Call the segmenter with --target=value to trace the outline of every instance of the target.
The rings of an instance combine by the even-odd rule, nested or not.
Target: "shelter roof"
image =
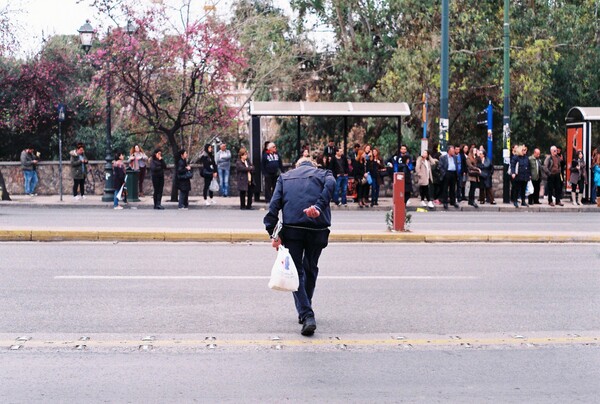
[[[393,117],[410,116],[410,110],[408,104],[404,102],[398,103],[377,103],[355,102],[309,102],[305,101],[295,102],[262,102],[254,101],[250,103],[250,114],[253,116],[338,116],[385,117]]]
[[[574,107],[569,110],[566,118],[568,122],[595,121],[600,120],[600,107]]]

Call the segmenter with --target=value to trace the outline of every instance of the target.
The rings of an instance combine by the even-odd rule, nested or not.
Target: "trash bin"
[[[139,193],[138,187],[139,175],[139,170],[133,170],[129,168],[126,171],[126,183],[125,185],[127,189],[127,202],[138,202],[140,201],[138,193]]]

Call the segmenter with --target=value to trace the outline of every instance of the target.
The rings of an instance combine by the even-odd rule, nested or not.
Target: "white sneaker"
[[[116,206],[112,209],[119,210],[120,210],[124,208],[121,206]]]
[[[209,200],[205,200],[205,206],[210,206],[211,204]]]
[[[215,200],[211,198],[210,200],[210,204],[212,205],[216,204],[216,201]]]
[[[421,206],[426,207],[427,205],[427,204],[424,200],[422,201],[421,202]]]
[[[73,199],[76,200],[80,200],[80,196],[78,195],[74,196],[73,195]]]
[[[82,199],[87,199],[86,196],[82,195],[81,198]]]
[[[577,206],[577,203],[574,201],[572,201],[572,204],[575,206]]]
[[[408,206],[412,203],[411,202],[409,199],[406,203],[406,206]]]
[[[434,208],[434,206],[433,202],[429,201],[427,205],[429,208]]]

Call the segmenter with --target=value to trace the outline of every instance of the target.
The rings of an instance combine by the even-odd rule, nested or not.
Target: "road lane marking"
[[[268,280],[270,276],[195,276],[197,275],[182,276],[164,275],[166,276],[150,275],[62,275],[53,277],[58,280]],[[471,276],[319,276],[319,280],[466,280],[479,279],[479,277]]]
[[[362,339],[331,337],[292,339],[281,338],[273,339],[218,339],[177,339],[163,340],[157,339],[150,342],[144,342],[140,340],[122,339],[97,339],[92,338],[83,342],[75,340],[43,339],[34,339],[21,343],[24,348],[76,348],[84,344],[86,348],[137,348],[146,345],[156,348],[207,348],[209,344],[219,348],[260,347],[271,347],[275,345],[286,347],[337,347],[341,346],[352,347],[419,347],[423,348],[448,347],[461,347],[465,348],[480,347],[538,347],[562,345],[592,345],[597,346],[600,342],[600,335],[595,336],[545,337],[524,338],[520,339],[511,337],[481,338],[474,337],[470,338],[408,338],[399,340],[395,338],[384,338]],[[15,344],[15,340],[0,340],[0,347],[9,348]]]

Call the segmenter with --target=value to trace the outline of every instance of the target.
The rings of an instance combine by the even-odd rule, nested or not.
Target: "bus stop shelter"
[[[566,117],[566,146],[565,151],[566,161],[566,176],[565,180],[568,193],[572,190],[569,181],[571,163],[578,150],[582,150],[587,167],[588,183],[582,193],[582,199],[589,201],[591,194],[592,180],[591,165],[591,158],[593,149],[592,140],[592,121],[600,121],[600,107],[572,107],[569,111]]]
[[[297,128],[296,149],[299,157],[301,153],[301,123],[302,117],[336,117],[343,120],[344,125],[343,140],[344,153],[347,151],[348,117],[373,117],[398,118],[398,147],[401,143],[401,137],[402,117],[411,115],[408,104],[404,102],[398,103],[323,102],[309,102],[305,101],[295,102],[258,102],[252,101],[250,105],[251,127],[251,153],[254,164],[257,181],[255,192],[256,198],[260,193],[262,188],[261,184],[262,174],[261,166],[262,150],[261,127],[261,116],[268,116],[273,117],[280,116],[295,117],[297,121]]]

